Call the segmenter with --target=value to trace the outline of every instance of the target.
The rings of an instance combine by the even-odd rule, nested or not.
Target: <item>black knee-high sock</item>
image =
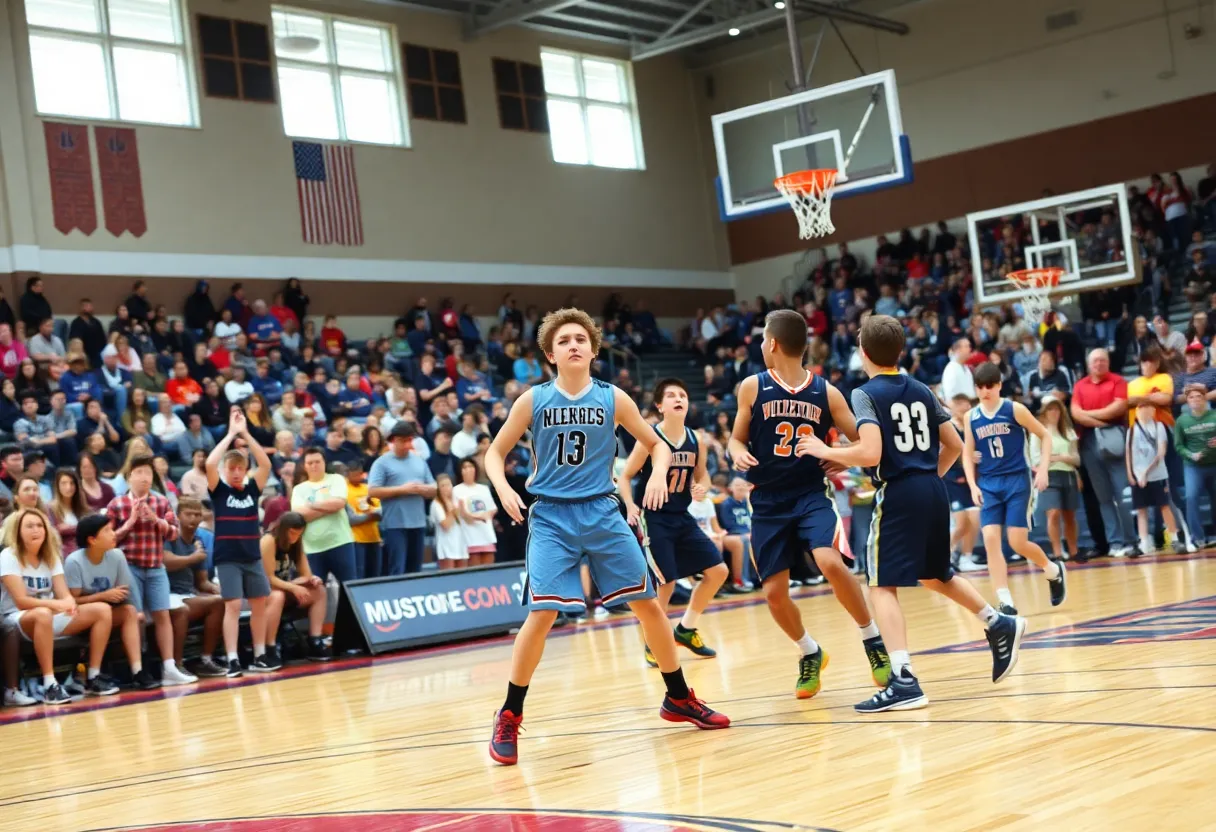
[[[521,716],[523,711],[524,700],[528,690],[528,686],[520,686],[509,682],[507,696],[503,708],[517,716]]]
[[[681,667],[669,673],[664,671],[662,675],[667,688],[667,694],[671,699],[682,700],[689,698],[690,693]]]

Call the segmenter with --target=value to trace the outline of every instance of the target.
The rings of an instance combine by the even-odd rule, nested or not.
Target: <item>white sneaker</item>
[[[1195,553],[1199,551],[1199,548],[1194,541],[1189,541],[1186,546],[1186,553]]]
[[[1109,552],[1109,556],[1113,558],[1122,558],[1127,556],[1131,552],[1131,547],[1124,546],[1122,547],[1112,547]]]
[[[162,672],[162,686],[176,686],[196,683],[199,678],[182,670],[175,665],[171,667],[165,667]]]
[[[602,605],[596,605],[595,609],[592,616],[594,620],[602,620],[607,618],[610,616],[610,612]]]
[[[8,707],[21,706],[28,706],[37,704],[37,700],[18,689],[7,689],[4,691],[3,704]]]
[[[987,569],[987,565],[975,561],[973,557],[965,557],[960,559],[958,571],[965,573],[983,571]]]

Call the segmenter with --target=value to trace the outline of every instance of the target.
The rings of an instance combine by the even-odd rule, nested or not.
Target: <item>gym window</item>
[[[467,123],[459,56],[455,51],[405,44],[403,48],[406,80],[411,117],[415,118],[463,124]]]
[[[556,162],[627,169],[644,169],[644,162],[631,69],[628,62],[550,49],[541,49],[549,126],[554,158]]]
[[[201,14],[197,16],[202,70],[202,84],[205,96],[266,103],[274,103],[276,99],[271,59],[269,27],[265,24],[210,16]]]
[[[494,58],[492,64],[501,128],[541,133],[549,133],[543,74],[540,66],[506,59]]]
[[[101,120],[197,127],[197,112],[180,0],[25,0],[25,11],[28,28],[36,107],[39,114]]]
[[[392,27],[385,24],[293,9],[273,8],[272,14],[277,75],[285,134],[294,137],[405,146],[408,142],[401,104],[402,94],[399,65]]]

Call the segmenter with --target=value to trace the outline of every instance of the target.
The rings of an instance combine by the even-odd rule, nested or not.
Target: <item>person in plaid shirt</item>
[[[131,459],[127,478],[129,493],[112,500],[105,511],[115,528],[117,542],[125,554],[131,574],[132,603],[155,623],[156,641],[163,660],[162,684],[166,686],[189,684],[198,681],[196,677],[177,667],[174,658],[174,624],[170,612],[170,586],[163,558],[166,543],[175,540],[178,534],[178,524],[168,499],[151,491],[154,472],[152,455],[140,455]],[[179,626],[187,626],[186,615],[179,615]]]

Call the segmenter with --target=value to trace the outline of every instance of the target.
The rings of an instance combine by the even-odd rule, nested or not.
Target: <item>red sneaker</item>
[[[710,730],[726,728],[730,726],[730,721],[728,717],[711,709],[702,701],[696,698],[694,690],[689,689],[689,698],[682,700],[673,699],[669,696],[665,696],[660,711],[660,716],[665,720],[673,722],[689,722],[701,729]]]
[[[489,747],[489,754],[494,761],[504,765],[516,765],[518,757],[517,745],[518,739],[518,734],[521,729],[522,716],[517,716],[508,710],[499,710],[495,715],[492,738]]]

